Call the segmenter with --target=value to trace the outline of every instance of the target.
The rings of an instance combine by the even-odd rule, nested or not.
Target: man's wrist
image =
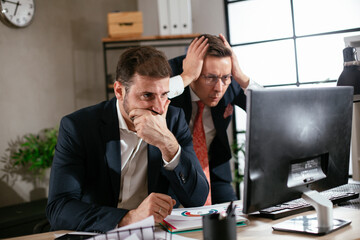
[[[128,225],[132,223],[131,220],[132,216],[131,218],[132,213],[136,210],[130,210],[121,220],[118,224],[117,227],[122,227]]]
[[[162,154],[163,159],[167,162],[170,162],[175,156],[179,149],[179,145],[175,137],[171,134],[168,139],[161,144],[163,145],[159,147],[160,150]]]
[[[248,85],[249,87],[250,82],[250,78],[244,74],[240,74],[239,76],[233,76],[233,77],[238,84],[239,84],[242,89],[247,89]]]
[[[184,72],[181,74],[180,75],[183,81],[184,87],[188,86],[192,81],[194,81],[195,78],[193,76],[189,75],[188,75]]]

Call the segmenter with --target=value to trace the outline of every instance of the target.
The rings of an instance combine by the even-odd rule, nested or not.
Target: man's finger
[[[205,36],[203,36],[199,38],[197,37],[193,40],[189,46],[189,50],[190,52],[193,48],[197,48],[197,46],[203,41],[204,37]]]
[[[137,108],[138,109],[134,109],[130,111],[129,116],[132,120],[135,119],[135,118],[145,114],[149,112],[150,112],[154,115],[158,115],[159,113],[153,110],[149,109]]]
[[[230,45],[223,34],[219,34],[219,36],[223,42],[225,46],[231,49],[231,46]]]
[[[199,49],[200,50],[199,55],[201,58],[205,58],[204,57],[207,52],[209,45],[207,42],[207,38],[202,44]]]

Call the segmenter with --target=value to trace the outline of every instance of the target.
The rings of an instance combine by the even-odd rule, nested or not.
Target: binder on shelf
[[[177,0],[179,5],[180,19],[180,24],[181,34],[191,34],[192,32],[192,25],[191,4],[191,0]],[[171,1],[173,0],[169,0]]]
[[[168,1],[169,0],[157,0],[158,15],[159,23],[159,34],[162,35],[170,35],[169,15]]]
[[[192,34],[192,25],[191,4],[191,0],[157,0],[157,4],[159,24],[159,35],[171,35]]]
[[[178,35],[182,33],[181,31],[180,22],[180,18],[181,12],[180,14],[179,8],[180,2],[177,0],[168,0],[168,6],[169,10],[168,15],[169,13],[170,32],[171,35]]]

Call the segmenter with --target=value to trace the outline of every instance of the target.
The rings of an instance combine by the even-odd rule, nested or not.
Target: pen
[[[231,216],[233,216],[235,212],[236,206],[237,205],[234,205],[231,210],[229,214],[228,213],[228,217]]]
[[[233,201],[231,201],[226,211],[227,216],[229,216],[229,215],[233,208]]]

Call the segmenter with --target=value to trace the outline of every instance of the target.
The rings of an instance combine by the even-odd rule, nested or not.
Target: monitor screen
[[[349,172],[349,162],[352,116],[353,89],[349,87],[328,87],[324,88],[298,88],[249,90],[247,97],[246,155],[245,160],[243,213],[249,213],[299,198],[308,189],[323,191],[347,183]]]

